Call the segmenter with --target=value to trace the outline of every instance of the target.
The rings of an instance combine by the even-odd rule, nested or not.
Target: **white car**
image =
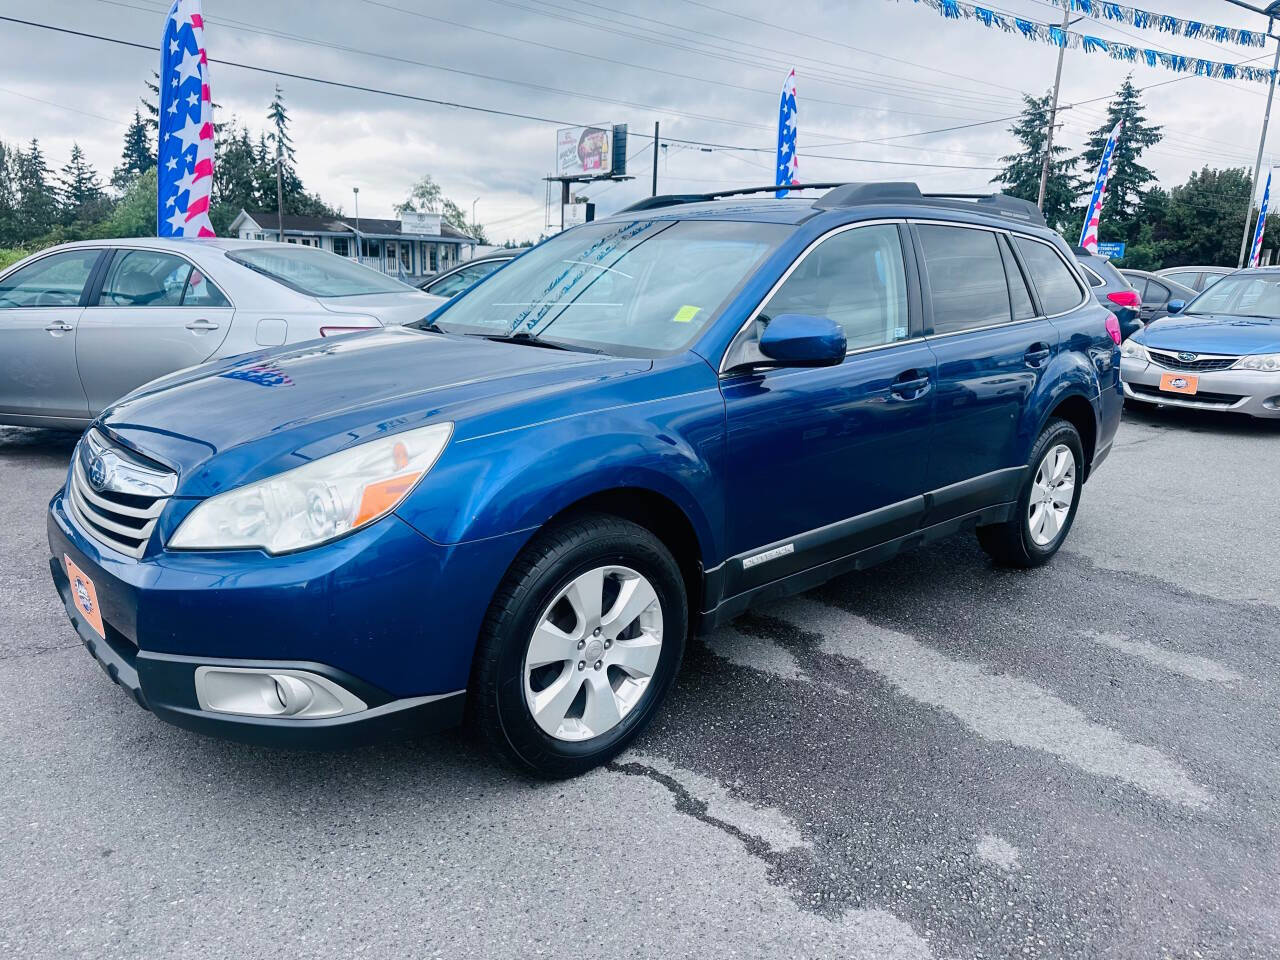
[[[400,325],[421,319],[446,301],[334,254],[292,244],[232,239],[139,238],[72,243],[43,250],[0,273],[0,424],[81,429],[116,399],[157,377],[209,360],[361,329]]]

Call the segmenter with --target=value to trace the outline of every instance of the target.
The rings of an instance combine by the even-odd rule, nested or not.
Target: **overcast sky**
[[[568,123],[628,123],[633,181],[583,188],[604,214],[649,193],[654,121],[666,137],[762,148],[757,154],[672,143],[659,154],[659,192],[692,191],[772,182],[778,90],[791,65],[798,76],[800,176],[806,180],[912,179],[933,190],[981,191],[1012,143],[1007,121],[880,144],[866,141],[1006,117],[1018,113],[1020,92],[1042,93],[1052,85],[1056,50],[967,21],[951,22],[912,0],[793,1],[785,5],[786,29],[759,22],[778,20],[779,6],[758,0],[416,0],[205,0],[206,38],[211,58]],[[496,239],[536,237],[547,221],[545,177],[553,168],[555,124],[449,108],[214,64],[211,84],[224,123],[232,114],[258,130],[277,81],[286,92],[302,180],[328,202],[352,213],[352,186],[360,187],[360,215],[389,217],[417,177],[429,172],[467,213],[476,197],[478,218]],[[76,140],[106,179],[119,158],[122,134],[160,54],[0,21],[0,141],[40,139],[53,168],[61,167]],[[1168,187],[1202,166],[1251,166],[1265,103],[1265,85],[1194,77],[1166,84],[1178,74],[1068,49],[1063,78],[1063,103],[1108,97],[1131,69],[1144,94],[1150,120],[1163,126],[1167,139],[1144,158]],[[0,0],[0,14],[157,46],[168,4],[162,0]],[[1213,60],[1242,62],[1264,52],[1085,20],[1075,30]],[[1232,26],[1263,28],[1266,21],[1218,0],[1146,0],[1143,7]],[[1100,100],[1066,112],[1059,140],[1075,150],[1100,122],[1105,104]],[[1062,12],[1046,0],[1000,0],[997,9],[1028,19],[1058,23]]]

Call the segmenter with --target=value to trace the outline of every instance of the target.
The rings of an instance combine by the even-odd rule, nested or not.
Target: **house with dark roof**
[[[429,275],[448,269],[473,256],[477,241],[444,221],[440,214],[407,212],[397,220],[344,217],[319,217],[284,214],[282,238],[278,226],[278,215],[273,212],[251,212],[242,210],[231,225],[231,232],[240,239],[275,240],[323,249],[387,273],[410,279]]]

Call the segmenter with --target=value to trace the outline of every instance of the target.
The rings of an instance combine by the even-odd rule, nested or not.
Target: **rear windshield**
[[[1184,310],[1184,314],[1225,314],[1270,319],[1280,318],[1280,274],[1235,274],[1223,277],[1211,287],[1207,289]]]
[[[446,332],[493,336],[524,335],[561,345],[627,356],[656,357],[686,348],[751,274],[759,263],[793,229],[782,225],[731,221],[678,221],[638,219],[592,223],[563,233],[513,261],[457,299],[435,318],[435,325]]]
[[[344,297],[388,293],[402,293],[413,288],[395,279],[326,251],[289,244],[270,243],[258,248],[234,250],[228,253],[228,258],[295,290],[314,297]]]

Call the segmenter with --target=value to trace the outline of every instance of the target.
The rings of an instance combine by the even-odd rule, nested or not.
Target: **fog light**
[[[359,697],[325,677],[306,671],[282,669],[200,666],[195,673],[195,684],[198,701],[202,710],[250,716],[307,719],[339,716],[366,710],[367,706]]]

